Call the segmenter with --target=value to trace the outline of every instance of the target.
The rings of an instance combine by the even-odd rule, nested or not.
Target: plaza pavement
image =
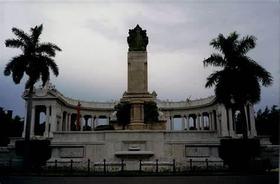
[[[0,176],[0,184],[61,184],[108,184],[112,183],[117,184],[205,184],[265,184],[279,184],[279,176],[276,172],[275,174],[265,175],[228,176],[156,176],[150,177],[152,176],[136,177],[49,177],[27,176]]]

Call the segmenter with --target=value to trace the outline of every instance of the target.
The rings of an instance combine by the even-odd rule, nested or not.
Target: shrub
[[[115,107],[116,112],[117,111],[116,117],[117,115],[117,123],[121,124],[123,129],[125,129],[125,126],[129,124],[130,122],[130,111],[131,105],[127,102],[122,102],[118,103]]]
[[[220,143],[221,143],[219,149],[219,157],[223,159],[224,163],[228,165],[230,169],[235,170],[244,170],[249,169],[250,163],[259,153],[260,151],[260,143],[258,139],[222,139]]]
[[[27,158],[29,163],[31,167],[37,167],[45,164],[48,159],[51,158],[51,154],[50,141],[48,140],[31,140],[27,142],[26,142],[23,140],[18,140],[20,141],[16,141],[15,146],[16,154],[20,156],[24,156],[25,150],[27,147],[29,151],[28,158]]]
[[[159,115],[158,110],[157,104],[154,102],[145,102],[144,105],[144,122],[147,123],[153,122],[157,122],[159,121],[158,118]]]

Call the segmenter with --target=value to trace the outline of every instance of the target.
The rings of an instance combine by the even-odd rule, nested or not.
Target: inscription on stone
[[[82,158],[84,154],[84,148],[82,147],[63,147],[65,148],[61,148],[60,151],[60,157],[63,158]]]
[[[186,157],[209,157],[210,153],[209,147],[201,146],[186,146],[185,149],[185,153]]]

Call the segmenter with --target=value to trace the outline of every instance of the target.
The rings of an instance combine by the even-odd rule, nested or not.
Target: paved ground
[[[119,184],[170,184],[168,183],[175,184],[220,184],[279,184],[279,179],[277,174],[273,175],[261,175],[239,176],[168,176],[140,177],[40,177],[18,176],[11,176],[7,177],[3,176],[0,176],[0,184],[56,184],[54,183],[63,184],[72,184],[76,183],[81,184],[106,184],[110,183]]]

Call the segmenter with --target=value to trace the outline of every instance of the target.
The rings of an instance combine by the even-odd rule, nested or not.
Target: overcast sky
[[[213,71],[220,68],[203,67],[203,59],[209,57],[213,50],[208,43],[220,33],[227,35],[231,32],[236,31],[242,36],[253,35],[257,37],[257,47],[247,54],[270,72],[274,78],[274,84],[268,88],[262,88],[262,95],[260,103],[256,105],[256,109],[275,104],[279,106],[280,70],[279,62],[280,38],[280,6],[279,1],[226,1],[176,1],[144,1],[133,3],[126,1],[94,1],[90,0],[78,1],[53,1],[49,0],[41,1],[0,1],[0,106],[14,110],[14,114],[24,115],[24,102],[21,97],[24,87],[25,79],[21,85],[14,85],[12,78],[3,75],[3,71],[6,64],[12,57],[19,53],[17,49],[6,48],[4,44],[5,39],[14,37],[11,31],[12,27],[17,27],[29,32],[30,27],[43,23],[44,27],[41,42],[50,41],[61,47],[63,51],[57,54],[55,60],[59,67],[60,74],[57,78],[51,77],[51,82],[66,96],[78,99],[92,101],[107,101],[120,99],[127,86],[127,56],[128,46],[126,40],[128,30],[134,28],[138,24],[146,30],[149,38],[148,53],[148,74],[149,92],[156,91],[159,99],[179,100],[203,98],[214,94],[213,89],[205,89],[206,77]]]

